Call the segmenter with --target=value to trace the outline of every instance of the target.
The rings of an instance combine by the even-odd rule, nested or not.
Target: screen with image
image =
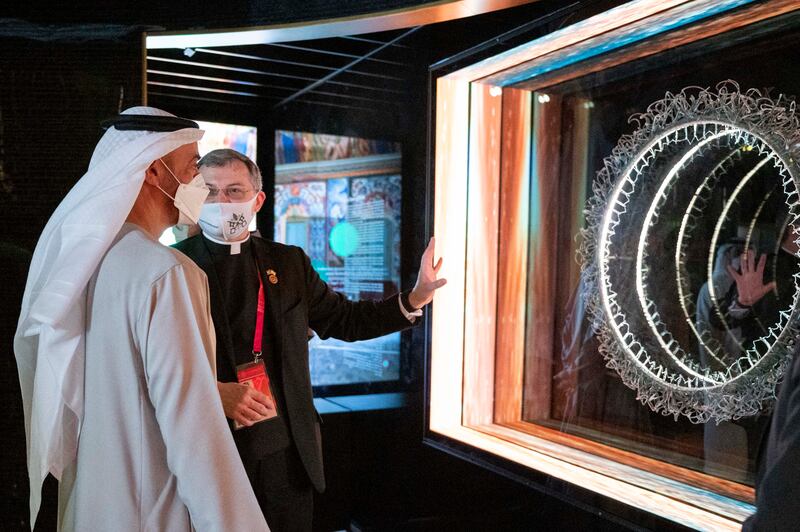
[[[198,150],[201,157],[212,150],[227,148],[237,151],[245,155],[257,163],[256,157],[257,127],[205,121],[196,121],[201,129],[205,131],[203,137],[198,143]],[[187,226],[175,226],[166,230],[159,239],[162,244],[171,245],[186,238],[190,232]],[[254,217],[249,228],[251,232],[256,230],[256,218]]]
[[[313,267],[330,287],[353,300],[386,298],[398,292],[400,285],[400,250],[401,156],[399,143],[332,135],[278,130],[275,139],[275,241],[301,247],[310,258]],[[400,332],[375,339],[350,343],[332,339],[322,340],[316,336],[310,340],[310,366],[313,386],[342,385],[397,380],[399,376]]]

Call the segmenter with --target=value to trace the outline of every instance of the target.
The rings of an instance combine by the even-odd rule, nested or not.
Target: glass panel
[[[545,210],[531,215],[558,217],[558,253],[551,258],[556,295],[552,311],[555,330],[552,352],[536,345],[536,334],[527,334],[523,419],[534,423],[684,467],[750,485],[754,483],[756,455],[767,424],[768,404],[758,413],[730,421],[694,423],[685,416],[667,417],[642,404],[601,355],[597,330],[587,309],[587,292],[575,259],[586,224],[585,199],[592,196],[598,174],[620,138],[642,125],[628,122],[628,116],[645,111],[651,103],[691,86],[712,88],[731,78],[745,91],[752,87],[790,95],[800,95],[800,79],[794,66],[800,37],[793,22],[783,21],[768,31],[763,27],[727,34],[535,91],[534,96],[532,203]],[[792,277],[799,269],[789,213],[785,174],[770,157],[771,149],[756,136],[706,123],[672,131],[655,142],[643,163],[631,169],[633,177],[609,239],[607,280],[611,286],[631,286],[631,290],[614,292],[630,331],[653,356],[652,364],[701,383],[733,378],[748,369],[736,365],[747,350],[761,353],[760,339],[781,322],[780,311],[790,311],[795,288]],[[748,300],[743,286],[735,278],[751,268],[759,296]],[[534,196],[544,182],[557,183],[558,201],[549,204]],[[528,328],[541,315],[530,316],[530,308],[541,308],[542,302],[529,301]],[[549,376],[540,371],[542,356],[551,356]],[[551,388],[550,403],[543,404],[537,390]],[[531,253],[535,255],[538,235],[532,232]]]
[[[381,300],[399,292],[400,264],[401,157],[399,143],[303,132],[275,131],[275,241],[300,246],[311,259],[312,266],[328,285],[353,300],[374,299]],[[323,340],[315,335],[309,342],[311,376],[314,387],[398,380],[400,370],[400,332],[379,338],[350,343],[331,338]]]

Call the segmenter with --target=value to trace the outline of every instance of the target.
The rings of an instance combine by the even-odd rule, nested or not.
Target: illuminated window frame
[[[545,345],[554,332],[552,312],[531,321],[526,332],[527,294],[534,294],[532,302],[553,300],[555,286],[543,275],[532,275],[555,247],[546,241],[558,222],[540,214],[544,211],[530,201],[546,202],[556,184],[534,181],[538,194],[530,195],[532,130],[533,92],[537,77],[546,74],[548,86],[798,10],[797,2],[784,0],[756,3],[749,0],[637,0],[435,80],[435,130],[433,176],[433,232],[437,237],[437,253],[446,258],[443,274],[449,282],[437,295],[430,323],[431,340],[428,367],[428,440],[454,440],[653,514],[696,529],[737,530],[752,511],[753,490],[746,486],[651,459],[525,422],[522,418],[526,334],[535,334]],[[612,52],[607,61],[582,62]],[[507,87],[525,80],[526,90]],[[559,149],[555,143],[544,143],[539,149]],[[544,360],[541,371],[548,371],[550,360]],[[530,234],[529,224],[538,226],[538,232]],[[529,254],[529,245],[544,252]],[[527,364],[538,362],[534,352]]]

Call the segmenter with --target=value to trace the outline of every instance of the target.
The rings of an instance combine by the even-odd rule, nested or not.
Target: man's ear
[[[266,196],[266,195],[263,191],[259,191],[256,197],[256,201],[254,205],[254,213],[258,213],[262,207],[264,203]]]
[[[153,161],[150,165],[145,172],[145,182],[153,186],[160,186],[160,176],[156,165],[156,161]]]

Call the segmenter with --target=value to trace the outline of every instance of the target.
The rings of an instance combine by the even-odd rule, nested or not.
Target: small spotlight
[[[542,104],[546,103],[550,101],[550,98],[548,94],[542,94],[538,95],[538,102]]]
[[[502,88],[498,86],[492,86],[489,91],[489,94],[494,97],[500,96],[502,93]]]
[[[185,56],[190,58],[195,55],[196,51],[192,48],[186,48],[182,51]]]
[[[591,109],[595,107],[594,103],[591,101],[586,101],[588,102],[584,102],[583,106],[587,109]]]

